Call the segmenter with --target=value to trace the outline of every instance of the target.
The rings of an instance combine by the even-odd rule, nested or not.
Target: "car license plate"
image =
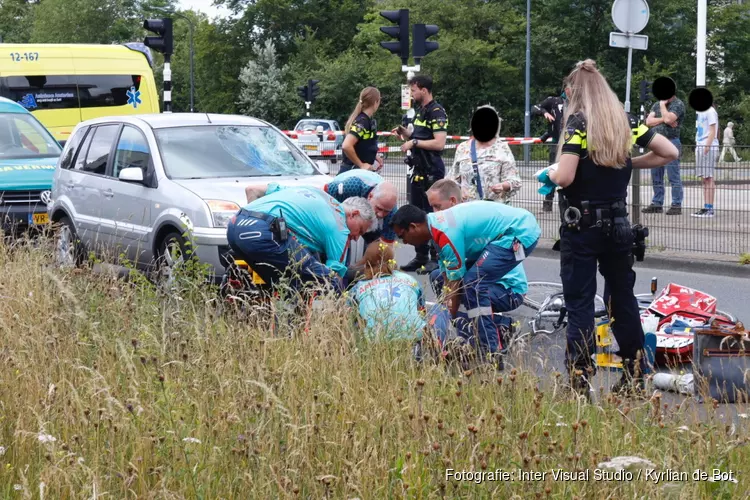
[[[48,213],[33,213],[29,215],[29,225],[41,225],[49,223],[49,218]]]
[[[304,145],[304,150],[309,151],[317,151],[318,147],[315,145]]]

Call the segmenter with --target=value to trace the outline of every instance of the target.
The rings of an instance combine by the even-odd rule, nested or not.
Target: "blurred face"
[[[393,227],[397,237],[404,243],[414,246],[419,246],[428,242],[430,238],[429,234],[427,231],[427,225],[410,224],[407,228],[403,228],[395,226]]]
[[[428,201],[434,212],[445,210],[450,208],[458,204],[457,199],[453,196],[447,199],[443,198],[439,192],[433,191],[428,191],[427,194]]]
[[[373,114],[375,111],[376,113],[379,108],[380,104],[380,100],[377,100],[374,105],[373,110]]]
[[[382,196],[375,198],[371,192],[368,196],[368,200],[370,203],[378,219],[383,219],[392,211],[395,206],[396,201],[395,197],[386,196]]]
[[[368,231],[370,223],[360,217],[360,212],[357,210],[353,210],[346,213],[346,222],[352,239],[357,239]]]

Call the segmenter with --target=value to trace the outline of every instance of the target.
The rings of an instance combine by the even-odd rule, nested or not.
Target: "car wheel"
[[[58,222],[59,225],[55,235],[55,262],[59,268],[72,268],[80,266],[83,262],[83,245],[78,237],[75,229],[72,223],[68,217],[62,217]]]
[[[166,289],[170,288],[174,285],[176,269],[185,262],[185,258],[187,254],[187,247],[185,238],[176,231],[171,231],[163,238],[158,247],[155,265],[156,281],[158,285]]]

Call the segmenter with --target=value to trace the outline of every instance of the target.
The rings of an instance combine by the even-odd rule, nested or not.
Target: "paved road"
[[[750,281],[743,278],[735,278],[705,274],[649,269],[646,261],[636,264],[636,291],[640,293],[649,293],[651,277],[658,277],[659,289],[671,282],[687,286],[709,293],[717,298],[719,308],[731,312],[741,320],[750,321],[746,299],[750,294]],[[511,364],[518,366],[530,366],[540,377],[543,383],[552,381],[549,374],[556,370],[564,373],[564,335],[560,335],[555,338],[537,338],[513,357]],[[559,282],[559,260],[531,256],[524,265],[529,281],[548,281]],[[603,388],[605,392],[619,377],[618,373],[600,371],[593,382],[596,392]],[[689,398],[676,394],[666,393],[663,402],[671,404],[679,404],[686,401],[696,409],[698,415],[705,415],[702,405]],[[748,413],[748,407],[744,405],[721,405],[726,418],[737,419],[737,413]],[[399,245],[397,249],[397,260],[399,264],[406,264],[414,255],[413,247]],[[424,276],[416,276],[423,285],[428,300],[434,300],[434,295]],[[603,279],[599,276],[599,294],[603,289]],[[690,368],[686,367],[686,372],[690,373]]]

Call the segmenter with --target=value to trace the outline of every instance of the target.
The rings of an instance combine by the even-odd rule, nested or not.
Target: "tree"
[[[152,6],[171,7],[174,0],[155,0],[149,1],[127,0],[43,0],[35,9],[31,41],[37,43],[84,43],[101,44],[122,43],[136,40],[142,36],[142,22],[145,12],[149,12]]]
[[[3,43],[27,43],[31,37],[31,29],[33,21],[33,9],[35,6],[33,0],[2,0],[0,10],[0,34]]]
[[[281,61],[285,63],[290,55],[294,54],[295,38],[309,32],[315,33],[320,39],[330,40],[334,51],[331,55],[343,52],[356,34],[357,26],[371,7],[376,4],[374,0],[218,0],[218,4],[227,6],[242,18],[240,22],[251,28],[245,32],[253,43],[263,43],[269,39],[274,41]]]
[[[242,70],[239,77],[242,86],[237,104],[242,113],[277,124],[287,120],[289,114],[290,92],[285,80],[286,67],[279,67],[275,46],[271,40],[267,40],[261,47],[258,43],[254,47],[254,56]]]

